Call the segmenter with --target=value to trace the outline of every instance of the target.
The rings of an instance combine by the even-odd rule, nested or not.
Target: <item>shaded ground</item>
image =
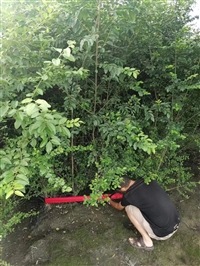
[[[40,214],[32,220],[27,220],[22,224],[18,226],[15,232],[8,236],[3,245],[3,260],[7,261],[13,266],[31,266],[35,265],[54,266],[95,266],[99,265],[106,266],[194,266],[200,266],[200,193],[199,186],[187,201],[179,196],[171,196],[179,210],[182,220],[179,230],[172,238],[166,241],[154,241],[155,250],[151,252],[143,251],[132,248],[127,241],[128,237],[138,235],[129,222],[124,211],[117,211],[108,205],[99,207],[87,207],[80,203],[53,205],[51,210],[47,210],[43,204],[40,208]]]

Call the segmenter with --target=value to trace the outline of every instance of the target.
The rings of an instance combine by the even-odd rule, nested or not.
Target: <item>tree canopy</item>
[[[52,1],[16,1],[2,2],[2,34],[1,65],[2,69],[1,88],[1,107],[0,111],[1,135],[0,196],[2,200],[12,199],[13,195],[31,197],[40,195],[45,196],[71,192],[77,194],[88,185],[92,191],[90,204],[95,205],[97,199],[104,192],[118,187],[121,175],[127,174],[134,179],[143,177],[147,183],[155,179],[168,189],[172,183],[181,193],[195,184],[191,179],[191,173],[185,165],[190,155],[200,150],[200,33],[188,25],[192,20],[190,13],[193,2],[187,0],[177,1],[125,0],[127,1],[103,0],[85,1],[81,0],[65,1],[58,0]]]

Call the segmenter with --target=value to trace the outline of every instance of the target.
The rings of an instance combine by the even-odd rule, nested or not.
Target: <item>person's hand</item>
[[[121,205],[121,202],[116,202],[110,199],[108,202],[108,204],[112,206],[114,208],[119,210],[123,210],[124,208],[125,207]]]

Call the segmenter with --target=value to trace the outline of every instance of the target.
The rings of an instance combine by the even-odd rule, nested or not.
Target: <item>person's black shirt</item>
[[[152,229],[156,236],[161,237],[166,236],[174,231],[174,226],[180,222],[178,212],[175,206],[172,202],[167,194],[160,185],[158,185],[156,181],[151,181],[148,185],[144,183],[144,180],[136,180],[134,184],[128,189],[122,199],[121,204],[123,206],[134,205],[140,210],[144,217],[149,223]]]

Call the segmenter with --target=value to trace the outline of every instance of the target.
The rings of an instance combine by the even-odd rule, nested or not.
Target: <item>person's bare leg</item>
[[[139,232],[141,235],[146,246],[149,247],[153,246],[153,242],[146,231],[143,227],[138,221],[128,210],[127,208],[126,211],[127,215],[132,223]],[[134,240],[131,238],[128,239],[133,243]]]

